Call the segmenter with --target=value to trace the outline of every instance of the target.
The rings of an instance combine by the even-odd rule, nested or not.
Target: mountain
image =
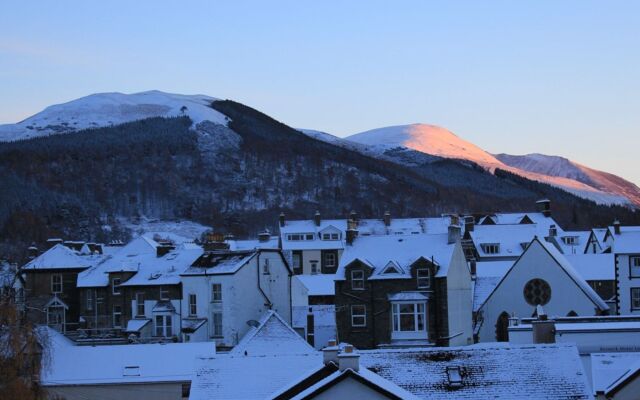
[[[603,206],[576,197],[555,187],[529,180],[499,168],[492,173],[474,163],[430,155],[406,148],[391,148],[382,154],[369,146],[332,138],[320,132],[304,133],[243,104],[206,96],[183,96],[157,92],[133,94],[97,94],[58,106],[53,106],[21,123],[0,127],[4,141],[0,143],[0,247],[0,255],[19,259],[30,244],[42,245],[51,237],[100,241],[123,240],[146,221],[190,221],[241,237],[254,235],[265,228],[276,230],[277,215],[282,211],[290,218],[308,218],[318,210],[326,217],[344,217],[353,209],[365,217],[381,217],[387,209],[395,217],[438,214],[450,212],[485,212],[531,210],[538,198],[552,199],[554,216],[564,227],[573,228],[606,225],[618,217],[627,224],[640,223],[640,215],[625,207]],[[65,129],[51,128],[51,121]]]
[[[471,161],[494,173],[496,169],[507,171],[537,181],[546,183],[563,189],[580,197],[592,200],[601,204],[628,204],[640,207],[640,189],[634,184],[612,174],[594,170],[563,158],[554,156],[532,155],[526,156],[492,155],[474,144],[464,140],[444,128],[423,124],[406,125],[386,127],[355,134],[346,138],[350,141],[370,146],[381,154],[387,153],[391,149],[402,147],[412,149],[427,154],[443,157]]]

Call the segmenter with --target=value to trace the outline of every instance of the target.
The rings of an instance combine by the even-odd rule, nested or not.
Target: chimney
[[[359,371],[359,354],[355,353],[353,345],[345,345],[343,352],[338,354],[338,365],[340,371],[344,371],[350,369],[356,372]]]
[[[339,346],[337,346],[336,340],[328,340],[328,346],[322,349],[323,355],[323,361],[326,366],[330,363],[338,364],[338,360]]]
[[[466,232],[470,232],[474,231],[475,222],[475,218],[472,216],[466,216],[464,220],[465,222],[465,230]]]
[[[538,316],[536,321],[532,321],[533,344],[551,343],[555,343],[555,323],[553,320],[549,320],[541,305],[539,305],[535,308]]]
[[[163,243],[156,247],[156,249],[157,257],[161,257],[167,254],[171,251],[175,249],[175,246],[171,244],[165,243]]]
[[[284,212],[281,212],[279,216],[279,225],[280,227],[284,227],[285,225],[285,216]]]
[[[47,240],[47,249],[49,249],[53,247],[58,244],[62,244],[63,243],[63,239],[59,238],[51,238]]]
[[[448,228],[448,244],[452,244],[457,242],[456,241],[460,239],[461,235],[461,229],[459,225],[450,224]]]
[[[259,242],[264,243],[269,241],[271,237],[270,233],[268,229],[265,229],[265,230],[261,232],[258,234],[258,238]]]
[[[357,222],[353,220],[349,220],[347,223],[348,227],[346,231],[346,242],[348,245],[352,245],[355,239],[357,238],[358,234],[357,226]]]
[[[539,213],[540,212],[546,217],[550,217],[551,215],[551,201],[548,199],[541,199],[536,202]]]
[[[613,223],[614,231],[614,232],[616,235],[620,235],[621,233],[621,225],[620,221],[616,219]]]
[[[319,210],[317,210],[314,216],[314,222],[316,226],[320,226],[321,220],[321,215]]]
[[[359,219],[359,218],[358,214],[354,211],[353,210],[350,212],[349,219],[356,222],[357,223]]]
[[[391,223],[391,215],[389,211],[385,211],[383,218],[384,224],[387,227],[389,227]]]
[[[38,255],[38,250],[34,243],[27,249],[28,257],[29,259],[33,259],[37,257]]]
[[[557,235],[557,228],[555,224],[551,225],[550,224],[549,231],[549,236],[552,237],[556,237]]]
[[[471,260],[469,263],[470,267],[470,273],[473,279],[474,277],[475,279],[477,272],[477,265],[475,260]]]
[[[205,251],[220,250],[228,250],[230,247],[229,243],[225,242],[225,235],[218,233],[211,233],[206,235],[205,242],[203,245]]]

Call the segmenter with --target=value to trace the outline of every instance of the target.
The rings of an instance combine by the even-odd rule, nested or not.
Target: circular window
[[[551,289],[548,283],[541,279],[535,279],[529,280],[524,287],[524,291],[523,291],[525,299],[528,303],[534,306],[540,305],[544,305],[548,303],[551,297]]]

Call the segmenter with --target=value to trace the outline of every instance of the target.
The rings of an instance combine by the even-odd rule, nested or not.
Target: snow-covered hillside
[[[148,91],[134,94],[112,93],[99,93],[80,98],[63,104],[53,105],[38,113],[16,124],[0,125],[0,141],[11,141],[68,132],[72,132],[76,130],[114,125],[152,117],[165,117],[187,115],[197,124],[205,120],[218,124],[226,125],[227,121],[224,115],[212,109],[209,105],[215,98],[203,95],[186,95],[172,94],[159,91]]]
[[[355,134],[346,138],[347,140],[371,146],[381,153],[391,148],[404,147],[425,153],[442,157],[468,160],[474,162],[492,172],[497,168],[523,176],[527,178],[556,186],[581,197],[590,199],[600,204],[631,204],[640,205],[640,188],[614,175],[587,168],[560,157],[541,156],[553,159],[552,163],[547,159],[541,164],[538,156],[511,162],[503,162],[509,156],[503,155],[497,157],[485,151],[476,145],[462,139],[444,128],[423,124],[412,124],[381,128]]]

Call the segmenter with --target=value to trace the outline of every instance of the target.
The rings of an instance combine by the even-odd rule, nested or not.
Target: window
[[[426,332],[426,303],[392,303],[393,331],[396,332]]]
[[[314,234],[310,233],[299,233],[297,234],[288,234],[287,236],[287,240],[292,241],[310,241],[314,240]]]
[[[167,288],[160,286],[159,290],[160,292],[160,299],[163,300],[169,300],[169,291]]]
[[[113,313],[113,327],[116,328],[121,328],[122,324],[122,307],[119,305],[114,305],[112,311],[113,309],[112,315]]]
[[[364,290],[364,271],[362,270],[352,270],[351,273],[351,284],[352,290]]]
[[[551,289],[548,283],[541,279],[536,279],[531,280],[527,282],[523,290],[523,292],[526,302],[533,306],[542,305],[546,305],[549,301],[551,296]]]
[[[322,236],[322,240],[339,240],[340,238],[340,234],[336,233],[323,233]]]
[[[578,237],[574,236],[566,236],[562,237],[563,242],[567,245],[577,245],[578,243]]]
[[[197,314],[197,298],[195,294],[189,294],[189,315],[192,316],[196,316]]]
[[[63,289],[63,285],[62,274],[53,274],[51,277],[51,290],[53,294],[62,293]]]
[[[222,302],[222,285],[219,283],[216,283],[212,284],[212,302]]]
[[[121,283],[121,279],[119,278],[113,278],[112,283],[112,294],[117,295],[121,294],[121,289],[120,287]]]
[[[86,309],[89,311],[93,310],[94,304],[94,289],[88,289],[86,293]]]
[[[352,327],[366,327],[366,305],[351,305],[351,323]]]
[[[336,266],[336,254],[332,252],[328,252],[324,254],[325,259],[324,257],[325,267],[328,268],[335,268]]]
[[[140,376],[140,367],[138,366],[125,366],[123,372],[123,376]]]
[[[482,249],[485,254],[497,254],[500,252],[500,248],[499,244],[495,243],[485,243],[480,245]]]
[[[216,312],[212,313],[212,336],[217,337],[222,337],[223,335],[222,322],[222,316],[223,316],[221,312]]]
[[[292,263],[294,274],[302,274],[302,253],[298,251],[294,251],[292,254]]]
[[[270,274],[270,270],[269,259],[265,259],[263,265],[263,274]]]
[[[417,268],[416,271],[417,287],[420,289],[426,289],[430,288],[430,272],[428,268]]]
[[[634,310],[640,310],[640,288],[631,288],[631,309]]]
[[[136,316],[144,316],[145,314],[144,293],[140,292],[141,293],[136,293]]]
[[[631,256],[630,258],[629,256],[630,268],[630,277],[635,278],[640,278],[640,256]]]
[[[172,319],[171,315],[159,315],[155,317],[155,336],[167,337],[172,336]]]

